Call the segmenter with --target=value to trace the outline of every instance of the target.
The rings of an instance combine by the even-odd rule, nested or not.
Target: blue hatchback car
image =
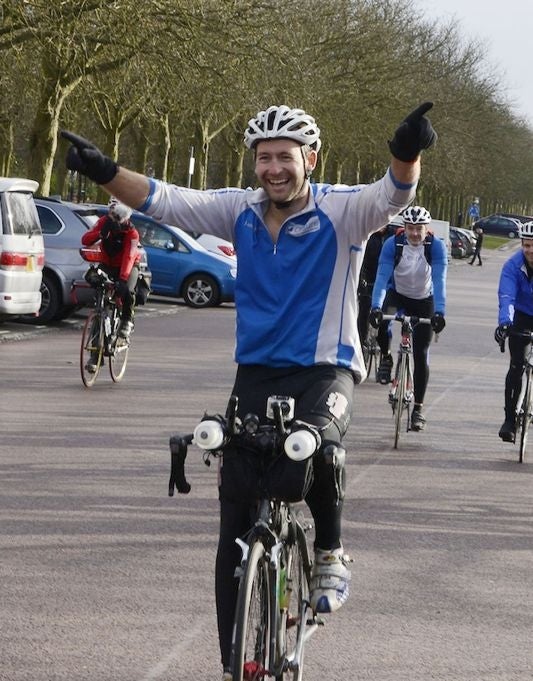
[[[141,242],[147,254],[148,266],[152,274],[151,286],[153,294],[182,298],[187,305],[196,308],[215,306],[223,302],[233,302],[237,267],[236,256],[219,255],[207,250],[192,237],[179,228],[160,223],[145,215],[134,211],[131,219],[139,233]]]

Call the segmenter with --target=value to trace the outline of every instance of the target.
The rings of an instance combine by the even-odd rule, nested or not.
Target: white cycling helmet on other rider
[[[321,146],[320,131],[313,117],[307,114],[301,109],[292,109],[284,105],[270,107],[265,111],[260,111],[255,117],[250,119],[244,135],[244,142],[249,149],[253,149],[259,141],[280,138],[286,138],[291,139],[303,145],[308,145],[318,152]]]
[[[533,239],[533,221],[523,223],[519,223],[519,235],[521,239]]]
[[[114,197],[111,197],[108,203],[108,213],[110,218],[114,221],[120,224],[126,223],[130,218],[132,213],[132,209],[120,202]]]
[[[428,210],[423,207],[419,206],[410,206],[403,211],[402,216],[404,223],[411,224],[429,224],[432,219],[430,214]]]

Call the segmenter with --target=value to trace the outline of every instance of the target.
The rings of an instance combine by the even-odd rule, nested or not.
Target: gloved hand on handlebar
[[[416,160],[422,150],[430,148],[434,144],[437,139],[437,135],[429,119],[423,115],[433,107],[433,102],[425,102],[407,116],[397,129],[392,140],[388,143],[391,154],[398,160],[406,162],[411,162]]]
[[[431,318],[431,326],[434,332],[438,334],[445,328],[446,322],[444,317],[442,313],[435,313]]]
[[[122,300],[128,295],[129,291],[127,281],[121,280],[120,280],[116,282],[115,289],[116,295],[122,299]]]
[[[372,308],[369,314],[369,323],[373,328],[378,329],[383,320],[383,311],[379,308]]]
[[[494,338],[497,343],[501,345],[503,344],[508,334],[511,325],[509,323],[505,323],[499,325],[495,330],[494,334]]]
[[[66,165],[68,169],[78,172],[99,184],[106,184],[112,180],[116,175],[118,171],[118,164],[110,158],[106,156],[91,142],[69,131],[61,131],[61,136],[71,142],[66,158]]]

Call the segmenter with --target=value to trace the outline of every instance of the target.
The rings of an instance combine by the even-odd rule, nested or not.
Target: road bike
[[[88,283],[95,288],[95,303],[88,316],[83,329],[80,352],[80,370],[83,383],[88,388],[93,386],[106,357],[109,359],[109,368],[111,377],[114,382],[120,382],[125,374],[130,344],[130,339],[124,339],[118,334],[121,318],[121,301],[115,295],[115,283],[103,270],[96,266],[91,266],[85,276]]]
[[[305,643],[323,623],[310,606],[310,585],[312,566],[306,535],[311,528],[290,501],[285,501],[274,493],[271,482],[267,475],[259,481],[255,521],[246,536],[236,539],[243,556],[235,574],[239,577],[239,584],[232,643],[231,670],[233,681],[255,681],[271,675],[277,681],[302,681]],[[261,469],[269,471],[268,462],[277,462],[284,457],[288,462],[304,464],[311,462],[320,445],[320,435],[314,427],[292,419],[294,399],[283,397],[269,397],[271,423],[260,425],[257,415],[247,415],[241,423],[236,417],[237,398],[232,396],[225,416],[204,417],[192,434],[171,436],[171,474],[169,484],[169,496],[173,495],[175,486],[178,492],[188,493],[191,488],[184,475],[184,464],[188,446],[193,443],[205,451],[204,457],[222,456],[223,448],[230,443],[245,442],[263,462]],[[339,473],[343,468],[345,453],[341,446],[328,445],[323,453]]]
[[[413,364],[412,337],[414,327],[419,324],[432,324],[430,319],[404,315],[402,312],[392,315],[383,315],[383,321],[395,321],[401,323],[401,335],[395,372],[388,395],[388,401],[392,408],[395,426],[394,431],[394,448],[397,450],[402,429],[402,417],[406,415],[406,422],[405,433],[410,430],[411,407],[414,399],[413,386]]]
[[[525,461],[529,427],[533,416],[533,379],[532,375],[533,363],[533,332],[527,331],[520,331],[511,329],[508,334],[527,339],[529,343],[525,359],[525,365],[521,388],[517,402],[515,421],[517,433],[519,433],[519,455],[518,460],[520,464]],[[505,340],[500,345],[502,353],[505,349]]]

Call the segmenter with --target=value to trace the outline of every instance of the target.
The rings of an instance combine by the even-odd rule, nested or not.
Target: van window
[[[24,192],[4,192],[1,196],[4,219],[2,226],[4,234],[23,235],[30,236],[34,234],[41,234],[41,229],[32,193]]]

